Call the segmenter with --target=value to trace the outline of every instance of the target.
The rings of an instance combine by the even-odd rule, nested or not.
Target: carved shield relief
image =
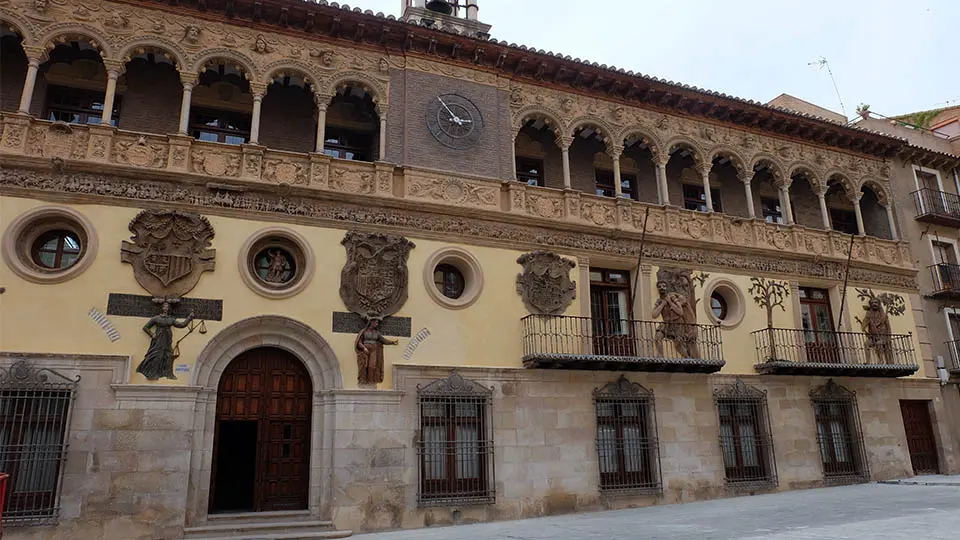
[[[571,303],[576,296],[576,284],[569,278],[569,272],[576,264],[571,260],[565,259],[551,252],[535,251],[523,255],[516,261],[523,266],[523,273],[519,274],[517,280],[517,289],[529,311],[534,314],[555,315],[562,314]]]
[[[408,272],[406,264],[409,253],[415,245],[402,236],[351,231],[347,233],[341,243],[345,246],[347,253],[347,262],[341,272],[340,296],[349,310],[360,315],[368,317],[384,317],[396,313],[406,301],[408,288]]]
[[[136,281],[154,297],[180,297],[194,288],[203,272],[213,270],[215,262],[215,249],[208,249],[215,232],[207,219],[194,213],[171,210],[143,210],[130,222],[129,229],[133,233],[132,242],[123,241],[121,249],[121,260],[132,265]]]

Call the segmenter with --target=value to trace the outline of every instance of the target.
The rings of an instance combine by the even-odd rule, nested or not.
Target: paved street
[[[613,540],[654,539],[687,540],[897,540],[905,539],[932,540],[960,538],[960,477],[924,477],[924,483],[902,484],[871,484],[808,490],[648,508],[580,514],[507,522],[456,526],[355,536],[360,540]]]

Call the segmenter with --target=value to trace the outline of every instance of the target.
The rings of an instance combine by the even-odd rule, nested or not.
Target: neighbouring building
[[[357,532],[677,502],[960,470],[932,346],[944,340],[930,319],[931,272],[917,258],[911,163],[947,174],[958,158],[878,131],[735,98],[493,39],[476,6],[407,0],[400,18],[320,1],[13,1],[0,4],[0,252],[0,471],[10,475],[2,521],[6,539],[335,538]]]

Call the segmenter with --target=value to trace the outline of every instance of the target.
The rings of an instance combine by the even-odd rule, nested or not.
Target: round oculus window
[[[716,291],[714,291],[710,297],[711,303],[711,309],[716,319],[722,321],[726,319],[728,311],[728,307],[727,302],[723,295]]]
[[[31,257],[33,262],[40,267],[49,270],[63,270],[69,268],[78,262],[82,252],[82,247],[79,235],[63,229],[56,229],[42,234],[34,241],[31,251]]]
[[[438,291],[444,296],[451,299],[458,299],[463,295],[466,285],[466,281],[462,272],[454,266],[449,264],[440,264],[435,267],[434,274],[434,283]]]
[[[261,250],[256,254],[254,264],[257,277],[266,284],[273,285],[283,285],[289,283],[296,275],[297,262],[295,258],[288,250],[280,246],[275,247],[268,247]]]

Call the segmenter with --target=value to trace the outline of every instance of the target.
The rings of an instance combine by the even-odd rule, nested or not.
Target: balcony
[[[916,372],[919,368],[915,361],[911,336],[894,334],[873,336],[865,333],[812,331],[796,329],[769,328],[752,332],[756,347],[758,362],[755,367],[758,372],[765,374],[827,376],[890,377],[906,376]]]
[[[0,176],[0,185],[73,194],[170,201],[175,203],[314,216],[313,205],[294,201],[322,199],[456,215],[466,212],[499,224],[510,223],[521,226],[553,224],[553,228],[578,235],[571,248],[596,245],[584,235],[617,233],[622,238],[639,237],[646,221],[647,241],[659,250],[680,249],[706,245],[725,252],[718,264],[746,270],[756,267],[755,255],[776,256],[785,273],[796,272],[796,260],[845,265],[849,251],[849,235],[795,225],[780,225],[718,213],[706,213],[581,192],[527,185],[523,183],[382,162],[371,163],[336,159],[323,154],[281,151],[254,144],[236,145],[199,141],[184,135],[162,135],[134,132],[103,125],[73,125],[14,114],[1,114],[0,166],[36,170],[65,169],[72,175],[54,180],[20,175]],[[853,265],[895,274],[907,287],[916,271],[907,242],[859,237],[852,255]],[[165,192],[150,180],[174,179],[178,186]]]
[[[937,264],[928,267],[932,280],[933,286],[929,296],[937,299],[956,300],[960,300],[960,265],[952,264]]]
[[[960,199],[957,195],[927,188],[924,188],[913,192],[917,221],[956,228],[960,228]]]
[[[688,336],[685,342],[657,338],[657,332],[665,327],[662,322],[619,319],[599,319],[587,317],[529,315],[521,319],[523,344],[523,365],[528,368],[552,368],[586,370],[682,372],[693,373],[715,373],[723,367],[721,335],[718,327],[709,325],[673,324],[670,329],[676,335]]]

